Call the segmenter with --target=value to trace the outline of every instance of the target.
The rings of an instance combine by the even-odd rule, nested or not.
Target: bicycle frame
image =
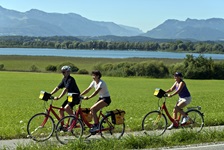
[[[84,115],[82,111],[81,104],[78,106],[78,108],[75,114],[75,115],[77,118],[81,118],[82,122],[88,126],[88,128],[91,128],[93,124],[87,121],[87,120]],[[102,112],[102,111],[101,109],[98,115],[98,121],[105,116],[104,115]]]
[[[64,108],[57,107],[52,105],[53,103],[53,99],[50,99],[51,101],[50,105],[48,109],[46,109],[46,113],[47,115],[43,122],[41,126],[45,126],[44,125],[47,121],[48,119],[48,115],[49,117],[51,112],[54,116],[55,116],[57,120],[60,120],[61,119],[57,113],[56,113],[54,109],[60,110],[64,110]]]
[[[166,98],[164,97],[165,100],[164,101],[161,107],[159,107],[159,110],[162,114],[164,109],[165,113],[171,122],[175,123],[173,116],[172,118],[166,106]],[[179,115],[176,121],[179,123],[179,122],[181,118],[181,114],[179,112]],[[158,103],[159,103],[159,99],[160,100],[159,98]],[[158,104],[158,105],[159,105],[159,104]]]
[[[158,97],[158,108],[159,109],[148,112],[144,117],[142,121],[142,130],[144,130],[144,133],[148,135],[156,135],[158,136],[163,134],[167,129],[172,129],[167,127],[168,123],[167,120],[170,120],[173,124],[175,128],[181,127],[181,128],[185,129],[189,129],[189,130],[197,133],[201,131],[204,125],[204,121],[203,114],[200,110],[201,108],[200,106],[192,107],[187,107],[187,110],[183,112],[188,116],[188,121],[185,123],[180,122],[184,118],[182,118],[184,114],[178,112],[175,116],[177,118],[173,118],[170,114],[167,108],[166,103],[167,94],[163,94],[166,92],[160,89],[156,89],[154,93],[154,96]],[[162,102],[159,101],[161,100]]]
[[[180,112],[176,120],[174,120],[173,116],[172,118],[166,106],[166,97],[164,97],[164,101],[161,107],[159,107],[159,110],[162,114],[164,109],[166,115],[168,118],[172,123],[176,123],[176,121],[178,126],[179,126],[179,122],[181,118],[182,114],[181,116]],[[181,126],[183,126],[191,124],[191,122],[188,122],[184,124],[181,124]],[[200,107],[198,106],[196,107],[192,107],[187,109],[195,109],[196,108],[200,109]],[[158,101],[158,106],[159,104],[159,102],[160,98]],[[191,118],[190,119],[191,121]]]
[[[87,120],[85,117],[83,112],[82,111],[81,105],[82,101],[82,100],[81,98],[80,103],[77,110],[75,112],[75,116],[76,118],[81,120],[83,124],[84,125],[85,125],[89,128],[90,128],[94,125],[88,121]],[[110,128],[104,128],[95,132],[99,133],[101,133],[99,132],[110,130],[114,128],[114,124],[113,126],[109,121],[105,120],[106,121],[110,124]],[[106,116],[106,114],[105,116],[102,112],[102,108],[99,112],[97,119],[98,117],[98,121],[99,121]],[[76,126],[76,121],[72,121],[71,125],[70,125],[68,130],[70,130],[75,127],[75,128],[79,126]],[[88,137],[87,135],[87,139],[90,135],[91,137],[91,133]]]

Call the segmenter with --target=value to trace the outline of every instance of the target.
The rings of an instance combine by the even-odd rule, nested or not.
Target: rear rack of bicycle
[[[201,110],[201,106],[195,106],[193,107],[187,107],[188,110],[192,109],[196,109]]]

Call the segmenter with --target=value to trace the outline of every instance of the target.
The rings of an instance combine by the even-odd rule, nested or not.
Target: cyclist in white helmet
[[[75,79],[71,76],[70,77],[70,73],[71,69],[70,66],[63,66],[61,69],[61,73],[63,74],[63,78],[59,85],[55,87],[51,93],[52,94],[56,93],[60,89],[62,89],[62,91],[60,95],[56,97],[54,97],[54,100],[58,100],[62,98],[62,97],[68,93],[77,93],[77,95],[76,99],[71,102],[68,102],[68,98],[66,98],[66,99],[62,105],[62,109],[63,108],[65,109],[59,110],[60,116],[60,118],[63,118],[64,116],[64,110],[70,115],[74,114],[73,113],[72,109],[74,106],[75,105],[79,103],[79,99],[80,91],[76,83]]]

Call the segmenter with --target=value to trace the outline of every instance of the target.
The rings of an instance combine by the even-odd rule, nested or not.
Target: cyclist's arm
[[[58,91],[60,89],[57,87],[56,86],[50,94],[52,95]]]
[[[171,88],[167,90],[166,89],[166,93],[167,93],[171,92],[175,90],[176,82],[175,82]]]
[[[184,86],[184,82],[180,82],[180,83],[177,90],[173,93],[167,96],[171,97],[177,94],[181,91]]]
[[[65,87],[59,96],[54,98],[56,100],[60,99],[61,98],[67,93],[68,89],[66,88]]]
[[[173,96],[177,94],[182,90],[184,86],[184,82],[180,82],[180,83],[177,90],[171,95]]]
[[[91,87],[89,87],[86,89],[80,94],[81,96],[87,94],[91,89]]]
[[[102,88],[98,88],[98,89],[94,91],[91,95],[86,98],[89,99],[93,97],[98,94],[101,89]]]

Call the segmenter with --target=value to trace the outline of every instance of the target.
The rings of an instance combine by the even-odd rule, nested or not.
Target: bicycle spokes
[[[165,131],[167,126],[167,122],[166,118],[163,114],[158,111],[152,111],[145,115],[145,116],[142,122],[142,130],[144,130],[144,134],[145,133],[149,135],[157,135],[155,136],[162,135]]]
[[[109,114],[103,118],[100,123],[100,129],[99,133],[100,132],[102,137],[106,139],[109,138],[115,138],[119,139],[123,136],[125,129],[125,125],[124,123],[118,124],[112,123],[112,118],[111,114]]]
[[[55,125],[54,126],[54,121],[51,117],[44,113],[40,113],[35,115],[29,120],[27,127],[28,137],[31,137],[33,140],[38,141],[44,141],[50,138],[52,135],[54,131]]]
[[[186,130],[187,128],[188,127],[191,131],[196,132],[200,132],[202,129],[204,125],[204,121],[203,114],[197,110],[190,110],[186,113],[188,113],[189,120],[186,124],[182,125]]]
[[[75,117],[73,116],[67,116],[65,117],[59,121],[56,127],[56,137],[59,142],[63,144],[67,144],[68,142],[73,141],[76,139],[78,139],[82,136],[83,132],[83,126],[81,121]],[[64,124],[61,128],[61,122],[64,122]]]

